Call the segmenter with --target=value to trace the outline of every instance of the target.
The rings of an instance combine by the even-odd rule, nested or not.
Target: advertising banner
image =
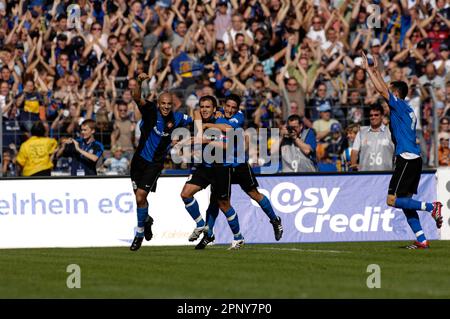
[[[285,176],[259,177],[260,191],[269,198],[276,213],[281,217],[284,230],[283,238],[279,242],[324,242],[406,240],[415,239],[402,211],[386,205],[387,190],[391,175],[352,175],[310,176]],[[273,230],[268,218],[256,202],[252,201],[237,185],[233,185],[232,192],[232,204],[238,215],[241,227],[241,231],[247,243],[275,243]],[[420,183],[418,195],[413,197],[421,200],[436,201],[436,174],[423,174]],[[229,243],[232,239],[232,235],[224,216],[219,216],[215,225],[216,243]],[[438,239],[439,235],[434,222],[429,213],[419,211],[419,216],[427,239]]]
[[[443,225],[441,229],[441,239],[450,240],[450,167],[443,167],[438,169],[437,173],[438,177],[438,183],[437,190],[438,198],[443,204],[442,210],[443,220]]]
[[[136,224],[135,200],[129,178],[87,178],[69,179],[42,179],[0,180],[0,248],[129,246],[133,238]],[[283,176],[259,177],[260,191],[270,199],[275,210],[282,220],[284,235],[280,242],[384,241],[415,239],[402,211],[388,207],[385,202],[390,175],[359,175],[311,176]],[[144,245],[193,245],[187,239],[196,225],[186,210],[180,196],[186,177],[163,177],[158,180],[157,192],[149,195],[149,212],[155,221],[153,228],[154,238],[148,242],[144,241]],[[275,243],[272,226],[261,208],[244,193],[238,185],[233,185],[231,202],[239,217],[241,229],[247,243]],[[416,198],[431,201],[436,200],[436,174],[423,174]],[[215,227],[216,243],[230,243],[233,237],[224,215],[220,213]],[[426,235],[430,239],[440,238],[430,213],[418,212]],[[195,195],[204,217],[209,199],[209,190],[204,190]],[[448,205],[443,230],[448,231]]]
[[[49,247],[90,247],[113,246],[129,246],[132,241],[137,221],[134,196],[130,178],[83,178],[77,179],[5,180],[0,181],[0,248]],[[150,215],[155,219],[153,230],[154,236],[150,242],[144,241],[144,245],[180,245],[189,244],[187,239],[196,225],[185,210],[180,195],[183,186],[186,181],[186,177],[159,178],[157,185],[157,193],[150,193],[148,198]],[[197,194],[201,210],[205,212],[209,194],[205,191]]]

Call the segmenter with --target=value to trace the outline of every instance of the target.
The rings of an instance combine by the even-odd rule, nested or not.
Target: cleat
[[[153,236],[151,227],[152,227],[153,222],[153,218],[149,216],[148,215],[144,223],[144,236],[147,241],[151,240]]]
[[[214,242],[215,238],[213,234],[210,238],[207,234],[208,233],[204,233],[202,240],[197,244],[195,248],[196,250],[205,249],[206,246],[211,243]]]
[[[428,241],[422,242],[415,241],[414,243],[405,247],[407,249],[426,249],[430,248]]]
[[[233,240],[230,247],[229,246],[228,250],[237,250],[241,248],[244,244],[244,239],[240,239],[238,240]]]
[[[281,223],[281,219],[282,218],[278,217],[274,220],[269,222],[272,224],[274,231],[274,233],[276,241],[278,241],[281,239],[283,232],[283,228]]]
[[[131,252],[132,251],[136,251],[141,247],[144,237],[139,237],[135,236],[133,241],[130,247]]]
[[[193,231],[191,235],[190,235],[188,239],[190,242],[195,241],[198,239],[203,232],[205,228],[205,226],[201,226],[203,227],[196,227]]]
[[[436,226],[438,229],[442,227],[443,219],[441,212],[442,207],[442,203],[440,202],[433,202],[433,208],[432,213],[431,215],[436,222]]]

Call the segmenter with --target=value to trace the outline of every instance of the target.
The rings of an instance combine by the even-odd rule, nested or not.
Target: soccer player
[[[409,249],[420,249],[429,248],[429,244],[422,229],[417,210],[428,211],[436,222],[437,228],[441,228],[443,220],[441,213],[442,204],[438,202],[431,203],[418,201],[411,198],[414,193],[416,195],[422,169],[422,161],[420,155],[420,147],[417,143],[416,134],[416,118],[412,109],[404,99],[408,93],[408,87],[406,83],[402,81],[392,81],[389,87],[385,84],[381,75],[378,70],[376,59],[370,62],[363,52],[363,67],[367,72],[377,91],[385,98],[388,103],[390,111],[390,128],[395,148],[395,164],[394,173],[390,181],[387,199],[387,205],[402,209],[412,230],[417,238],[413,244],[405,247]]]
[[[185,126],[191,123],[193,119],[179,112],[172,112],[173,103],[172,96],[169,92],[164,92],[159,95],[156,103],[142,99],[141,94],[140,85],[133,91],[133,97],[142,115],[142,121],[140,125],[141,134],[138,146],[131,162],[130,173],[137,204],[137,229],[135,237],[129,249],[135,251],[140,248],[144,237],[147,241],[151,239],[153,235],[151,229],[154,220],[148,215],[148,206],[147,197],[150,191],[155,193],[156,189],[156,184],[163,168],[164,159],[171,145],[171,132],[177,128]],[[142,74],[138,76],[138,84],[146,79],[148,75]]]
[[[190,178],[185,184],[181,193],[181,197],[189,214],[196,223],[196,227],[189,238],[189,242],[198,238],[205,228],[205,222],[200,213],[198,204],[194,197],[197,192],[211,185],[212,198],[216,202],[218,207],[225,215],[234,237],[231,245],[229,249],[240,249],[244,244],[244,238],[240,231],[238,216],[234,210],[230,203],[231,179],[231,163],[226,163],[225,158],[220,158],[222,163],[212,162],[205,158],[206,152],[202,152],[202,164],[196,168]],[[217,101],[215,97],[207,95],[200,98],[199,102],[200,114],[196,113],[194,118],[197,120],[199,115],[203,123],[229,124],[227,120],[223,118],[216,118],[215,114],[217,106]],[[203,137],[202,143],[207,143],[215,147],[215,151],[219,151],[220,147],[225,152],[227,142],[224,138],[222,132],[218,131],[219,138],[211,139]],[[202,125],[205,129],[208,127]]]
[[[276,241],[281,239],[283,233],[283,229],[280,217],[276,215],[268,198],[259,192],[257,188],[259,185],[252,169],[247,162],[241,163],[237,160],[240,156],[238,153],[233,164],[232,184],[239,184],[242,190],[251,198],[257,202],[268,217],[273,227]],[[244,124],[244,114],[239,109],[241,102],[240,96],[233,94],[226,96],[223,112],[224,117],[228,120],[229,125],[225,124],[219,124],[209,123],[205,124],[205,128],[218,128],[225,132],[229,129],[235,129],[242,128]],[[215,200],[211,198],[209,206],[206,213],[206,226],[204,230],[204,235],[202,239],[196,247],[196,249],[204,249],[210,243],[214,241],[213,229],[218,213],[218,208]]]

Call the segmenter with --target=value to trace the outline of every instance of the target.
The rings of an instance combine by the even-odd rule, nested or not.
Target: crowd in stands
[[[141,116],[131,94],[139,84],[145,97],[155,97],[162,89],[173,93],[175,109],[191,115],[202,95],[214,95],[221,101],[232,92],[240,95],[247,128],[281,128],[281,145],[273,145],[290,156],[280,167],[280,171],[337,171],[389,169],[392,149],[389,131],[389,110],[361,67],[361,51],[365,51],[371,59],[376,60],[386,82],[397,80],[407,81],[410,89],[407,98],[417,117],[417,134],[425,166],[449,166],[450,74],[449,42],[450,0],[258,0],[78,0],[0,0],[0,104],[2,115],[2,176],[24,175],[23,158],[17,155],[32,135],[32,128],[38,120],[44,124],[47,137],[58,143],[49,159],[53,164],[52,173],[69,171],[71,157],[60,151],[65,144],[77,144],[83,121],[92,120],[95,139],[104,149],[97,167],[97,173],[128,174],[130,160],[137,145]],[[135,78],[144,71],[151,78],[140,84]],[[173,164],[168,157],[166,169],[185,168]],[[252,166],[265,165],[257,158],[250,158]],[[311,165],[291,165],[296,161],[311,160]],[[384,136],[372,140],[381,142],[367,144],[377,132]]]

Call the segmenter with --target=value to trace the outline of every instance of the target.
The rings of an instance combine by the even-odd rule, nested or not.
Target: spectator
[[[32,126],[34,122],[41,120],[45,120],[45,107],[42,96],[36,91],[34,83],[32,80],[26,80],[23,94],[18,97],[17,102],[20,108],[20,120],[23,125],[26,132],[30,132]]]
[[[272,152],[276,154],[278,149],[281,159],[281,172],[313,172],[317,171],[315,152],[316,148],[316,138],[313,130],[304,126],[302,118],[295,114],[288,117],[287,124],[281,127],[280,134],[280,138],[281,140],[279,146],[275,144],[272,147]]]
[[[323,117],[315,110],[327,101],[331,108],[330,117],[344,127],[353,123],[369,126],[369,107],[377,102],[379,95],[361,69],[361,51],[366,50],[378,63],[380,72],[386,81],[403,80],[411,87],[409,101],[415,112],[424,162],[433,154],[434,128],[433,113],[441,117],[450,116],[448,62],[449,7],[447,2],[440,0],[423,3],[416,1],[376,1],[381,13],[379,27],[372,29],[366,24],[372,13],[369,1],[361,0],[282,1],[230,0],[192,1],[179,0],[143,1],[79,1],[81,12],[79,28],[68,29],[67,8],[74,1],[21,1],[0,1],[5,10],[0,10],[0,102],[3,118],[8,120],[6,133],[13,138],[15,145],[20,146],[20,137],[29,130],[35,119],[47,120],[53,137],[76,137],[79,133],[79,121],[93,118],[98,124],[96,133],[107,149],[112,145],[110,136],[121,120],[115,113],[115,100],[118,96],[127,103],[129,120],[136,124],[142,118],[130,94],[139,85],[134,79],[139,73],[148,72],[150,79],[142,84],[143,98],[153,98],[163,89],[176,90],[175,107],[193,111],[199,98],[207,92],[222,99],[233,92],[244,96],[242,108],[246,116],[245,126],[278,127],[281,119],[285,121],[293,113],[301,116],[307,128]],[[277,113],[278,106],[282,111],[281,118]],[[325,155],[325,148],[316,153]],[[169,161],[166,167],[174,167]]]
[[[230,14],[231,10],[229,10],[228,5],[228,0],[218,0],[216,5],[217,5],[215,17],[214,21],[215,25],[216,35],[217,39],[222,39],[226,33],[226,32],[231,26],[231,16]]]
[[[119,145],[121,150],[121,151],[125,153],[126,158],[130,159],[133,154],[134,150],[134,133],[136,124],[132,121],[128,112],[127,103],[121,101],[116,104],[115,113],[114,130],[111,136],[111,144],[113,147]]]
[[[233,42],[237,34],[243,34],[245,39],[252,40],[253,36],[250,31],[246,30],[242,15],[238,13],[236,13],[232,15],[231,20],[231,28],[227,29],[222,39],[225,44],[225,45],[229,46],[230,44],[233,45]]]
[[[432,88],[437,89],[435,88],[442,89],[445,87],[445,82],[444,78],[438,75],[436,69],[435,65],[432,63],[428,63],[425,70],[425,74],[420,77],[419,80],[421,85],[423,85],[430,84]]]
[[[361,127],[360,130],[356,136],[352,149],[351,158],[351,167],[353,170],[368,171],[392,170],[393,166],[394,147],[388,127],[382,124],[383,112],[383,107],[376,105],[370,108],[370,127]],[[359,158],[359,166],[358,163],[358,156]]]
[[[331,125],[339,122],[331,117],[331,107],[329,103],[327,102],[322,103],[317,109],[319,113],[319,119],[313,122],[313,128],[315,131],[317,135],[317,141],[320,142],[324,142],[326,137],[331,133]]]
[[[342,171],[342,164],[341,159],[344,152],[348,147],[348,142],[346,137],[342,133],[342,126],[338,123],[333,123],[330,128],[330,132],[329,136],[325,140],[325,144],[321,145],[325,150],[325,156],[321,160],[325,163],[332,164],[333,168],[332,170],[338,172]]]
[[[342,170],[345,171],[350,171],[351,169],[351,155],[352,149],[356,136],[360,130],[360,126],[357,124],[350,124],[345,130],[348,143],[348,146],[344,151],[341,156]]]
[[[75,139],[69,138],[62,143],[57,152],[57,157],[68,157],[72,158],[71,167],[71,176],[88,176],[97,175],[96,168],[97,163],[102,155],[104,150],[103,145],[94,139],[96,125],[94,120],[88,119],[81,124],[81,138]]]
[[[9,177],[13,177],[17,176],[17,168],[15,162],[15,160],[10,149],[5,149],[3,150],[2,169],[2,175],[0,176]]]
[[[36,121],[31,128],[31,137],[25,142],[21,146],[17,155],[16,162],[22,167],[22,176],[50,176],[53,165],[53,159],[57,146],[57,142],[55,139],[46,137],[46,129],[44,125],[41,121]]]
[[[285,86],[284,80],[280,80],[278,83],[280,86],[281,93],[283,98],[282,103],[282,112],[283,120],[287,120],[289,113],[289,102],[293,102],[297,103],[298,107],[298,111],[297,115],[304,117],[305,115],[305,94],[299,85],[295,78],[288,78]],[[286,90],[283,89],[286,87]]]
[[[105,160],[106,161],[102,164],[107,170],[108,173],[112,174],[121,175],[125,175],[129,174],[129,167],[130,163],[129,161],[124,155],[123,151],[121,147],[117,145],[117,146],[112,147],[111,152],[113,156]]]
[[[444,133],[439,133],[439,141],[438,158],[439,166],[450,166],[450,151],[449,144],[450,134],[446,132],[445,133],[443,132]]]

